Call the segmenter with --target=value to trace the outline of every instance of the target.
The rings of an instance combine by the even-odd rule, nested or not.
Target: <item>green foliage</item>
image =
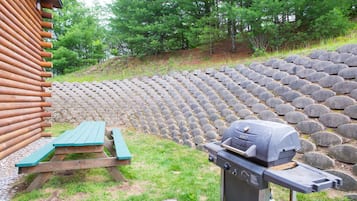
[[[53,70],[55,74],[61,74],[76,71],[81,67],[96,64],[105,57],[105,53],[106,45],[104,45],[104,36],[105,34],[99,22],[98,16],[93,13],[76,0],[63,0],[63,8],[55,11],[55,17],[54,17],[56,25],[54,29],[56,37],[54,43],[54,50],[52,50],[54,54],[53,62],[54,66]]]
[[[153,55],[171,50],[184,49],[197,45],[197,34],[190,28],[196,26],[196,22],[206,13],[196,12],[203,9],[199,7],[206,4],[206,1],[175,0],[166,1],[162,0],[140,0],[131,1],[133,0],[116,0],[113,4],[111,8],[114,16],[111,20],[110,25],[113,33],[112,35],[115,39],[110,40],[121,44],[111,46],[116,46],[121,54],[138,55]]]
[[[311,32],[313,33],[313,37],[317,39],[335,37],[346,33],[346,32],[351,25],[351,23],[349,22],[347,17],[343,15],[343,14],[339,9],[335,8],[334,8],[324,15],[323,15],[319,17],[315,20],[314,21],[311,28]]]
[[[197,31],[199,42],[201,45],[205,45],[207,50],[208,48],[211,55],[214,53],[214,43],[224,38],[222,36],[222,31],[219,29],[217,16],[213,14],[210,15],[202,18],[198,21],[199,27],[194,31]]]
[[[75,71],[76,67],[78,66],[80,62],[79,58],[78,53],[61,46],[57,49],[53,51],[54,56],[52,60],[54,66],[53,70],[56,75],[58,74],[62,74]]]
[[[217,41],[230,39],[232,52],[236,51],[237,41],[248,43],[256,56],[268,51],[306,46],[309,42],[338,36],[345,33],[350,27],[349,19],[356,16],[355,0],[344,0],[339,2],[332,0],[313,1],[309,0],[221,0],[217,1],[209,0],[115,0],[105,9],[97,6],[92,10],[86,8],[77,0],[63,0],[63,8],[55,11],[55,32],[54,53],[61,47],[77,53],[77,64],[66,62],[68,56],[73,61],[75,55],[71,52],[66,54],[61,50],[59,55],[55,56],[54,69],[55,73],[64,73],[79,69],[84,66],[92,65],[102,61],[109,55],[122,56],[135,56],[142,57],[148,55],[155,55],[176,50],[200,47],[212,54],[215,52],[215,45]],[[102,21],[105,17],[110,19],[108,24]]]
[[[243,0],[239,1],[233,0],[211,1],[170,0],[140,1],[116,0],[112,6],[113,16],[110,24],[113,32],[117,33],[111,41],[118,44],[116,46],[120,55],[126,54],[133,55],[152,55],[171,50],[182,49],[203,45],[210,53],[214,53],[214,42],[226,38],[231,39],[232,51],[235,51],[236,40],[247,40],[257,55],[268,50],[274,50],[284,47],[303,44],[310,40],[322,39],[337,36],[345,33],[349,26],[347,15],[352,17],[355,12],[353,8],[353,0],[347,0],[340,2],[332,0],[315,1],[305,0]]]

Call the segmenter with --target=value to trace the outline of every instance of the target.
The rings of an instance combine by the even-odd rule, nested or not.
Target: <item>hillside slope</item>
[[[230,49],[230,41],[221,41],[215,44],[215,49],[214,54],[210,54],[206,47],[202,47],[194,49],[175,51],[141,58],[129,57],[115,57],[102,62],[100,64],[86,68],[80,70],[69,74],[56,76],[50,80],[62,82],[66,81],[71,82],[97,81],[112,80],[121,80],[129,78],[145,76],[164,75],[173,72],[188,70],[191,71],[196,69],[217,68],[224,66],[229,66],[267,60],[272,57],[282,58],[292,54],[306,55],[311,52],[318,49],[333,50],[346,44],[353,44],[357,43],[357,22],[355,22],[353,27],[349,33],[343,36],[338,37],[326,40],[318,41],[314,43],[310,42],[297,49],[279,50],[258,56],[253,54],[248,44],[240,42],[236,43],[237,48],[237,52],[232,53]]]
[[[315,51],[307,56],[292,55],[282,59],[273,58],[263,62],[254,62],[249,65],[239,65],[228,67],[223,67],[218,70],[210,68],[202,70],[174,72],[167,75],[100,82],[68,83],[53,83],[51,101],[54,105],[51,109],[54,122],[70,122],[77,123],[84,120],[104,120],[110,125],[133,127],[146,133],[150,133],[174,140],[175,142],[200,149],[207,142],[219,140],[224,130],[234,121],[241,119],[260,119],[286,123],[292,125],[299,131],[302,147],[297,158],[315,167],[326,170],[343,178],[345,183],[340,190],[347,191],[357,191],[357,75],[357,44],[343,46],[336,51]]]

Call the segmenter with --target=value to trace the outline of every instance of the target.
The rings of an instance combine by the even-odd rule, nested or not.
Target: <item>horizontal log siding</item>
[[[50,103],[45,101],[45,97],[50,97],[51,93],[46,91],[46,87],[50,87],[51,83],[45,82],[45,77],[51,77],[51,73],[45,71],[45,68],[52,68],[52,63],[46,61],[44,58],[52,57],[52,54],[45,51],[44,48],[51,48],[53,45],[44,38],[51,38],[52,34],[47,29],[53,26],[48,20],[44,21],[43,18],[52,19],[52,14],[43,10],[39,11],[36,7],[36,0],[0,0],[0,159],[1,159],[34,141],[40,138],[44,133],[44,128],[51,126],[46,121],[45,117],[51,117],[50,113],[45,111],[45,107],[51,107]],[[53,7],[50,5],[41,5],[44,7]]]

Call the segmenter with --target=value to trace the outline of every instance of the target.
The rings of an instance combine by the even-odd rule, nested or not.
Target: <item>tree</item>
[[[210,1],[175,0],[174,0],[116,0],[112,6],[113,17],[110,24],[113,35],[117,39],[112,39],[111,41],[119,43],[116,47],[121,49],[117,51],[124,54],[139,55],[144,55],[157,54],[163,52],[180,49],[185,49],[197,46],[198,42],[197,38],[199,33],[195,31],[194,27],[197,27],[197,21],[207,14],[207,5]]]
[[[62,74],[70,71],[77,70],[81,67],[95,64],[105,57],[104,33],[103,28],[99,23],[97,16],[82,4],[75,0],[64,0],[63,5],[65,6],[60,10],[56,10],[55,13],[56,25],[54,30],[56,36],[54,42],[54,49],[52,50],[54,54],[53,62],[54,66],[54,72],[57,74]]]
[[[54,56],[52,60],[53,64],[56,67],[52,70],[55,75],[62,74],[74,71],[76,68],[80,63],[80,61],[77,53],[68,49],[64,47],[60,47],[54,51],[53,52]]]

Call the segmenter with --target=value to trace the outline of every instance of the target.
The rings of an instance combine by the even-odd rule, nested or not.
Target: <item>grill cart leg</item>
[[[290,189],[290,200],[288,201],[297,201],[296,195],[296,191],[294,191]]]
[[[248,184],[243,180],[239,179],[231,174],[231,173],[222,169],[221,172],[222,176],[220,177],[222,178],[221,182],[221,201],[269,201],[270,199],[271,191],[270,193],[270,188],[266,188],[260,189]]]

